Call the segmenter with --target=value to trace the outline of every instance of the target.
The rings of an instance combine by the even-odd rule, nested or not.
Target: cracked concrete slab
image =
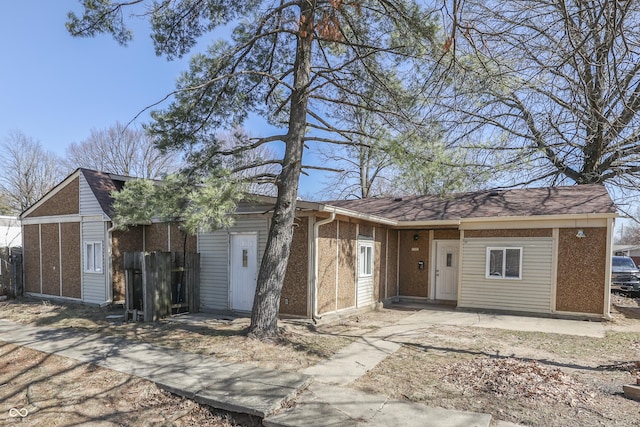
[[[372,338],[365,337],[352,343],[327,360],[303,370],[303,374],[314,376],[316,381],[337,385],[346,385],[356,380],[372,369],[380,362],[400,348],[401,345],[393,342]]]
[[[358,390],[318,383],[313,383],[300,397],[295,407],[286,410],[276,415],[265,418],[262,423],[268,427],[290,427],[299,426],[318,427],[330,425],[381,426],[401,425],[411,427],[489,427],[492,418],[489,414],[484,414],[435,408],[416,403],[393,400],[389,400],[386,396],[365,393]]]

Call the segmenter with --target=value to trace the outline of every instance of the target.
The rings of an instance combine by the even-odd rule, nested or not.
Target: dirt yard
[[[490,413],[496,419],[532,426],[640,426],[640,403],[623,398],[622,385],[635,382],[635,361],[640,360],[640,333],[631,331],[640,331],[640,299],[613,296],[613,321],[607,323],[607,336],[603,339],[442,325],[430,326],[423,336],[406,341],[401,349],[352,385],[359,389],[432,406]],[[213,412],[208,408],[163,392],[148,382],[94,366],[5,344],[0,341],[0,424],[70,426],[84,423],[94,425],[208,425],[212,426],[257,425],[260,421]],[[246,338],[243,333],[247,320],[204,317],[196,320],[180,317],[153,324],[123,323],[108,317],[118,312],[85,307],[26,300],[21,303],[7,302],[0,304],[0,317],[27,324],[82,330],[119,336],[260,366],[299,371],[330,356],[354,339],[413,314],[417,307],[409,307],[405,310],[383,310],[344,318],[317,326],[301,321],[285,321],[283,338],[275,342],[265,343]],[[30,411],[24,419],[15,410],[10,417],[10,408]]]
[[[228,427],[239,425],[260,425],[259,420],[213,411],[207,407],[173,395],[157,388],[153,383],[93,365],[80,363],[70,359],[47,354],[0,342],[0,425],[41,426],[71,426],[80,425],[103,426],[203,426]]]
[[[423,337],[406,342],[401,349],[356,382],[354,386],[364,391],[386,394],[395,399],[402,399],[445,408],[490,413],[495,419],[531,426],[640,426],[640,403],[623,397],[622,385],[635,383],[637,374],[635,362],[640,360],[640,333],[623,331],[634,325],[640,325],[640,299],[613,296],[613,321],[607,327],[611,329],[603,339],[550,334],[457,327],[441,325],[431,327]]]
[[[309,323],[292,321],[283,324],[283,333],[279,339],[271,342],[262,342],[247,338],[244,333],[249,324],[249,319],[206,316],[197,316],[194,321],[192,317],[178,316],[155,323],[122,322],[122,318],[117,318],[123,311],[72,304],[56,303],[32,299],[23,299],[0,303],[0,318],[31,325],[60,328],[74,328],[82,331],[122,337],[189,352],[208,355],[234,362],[241,362],[252,365],[283,370],[297,371],[316,364],[320,361],[326,359],[351,342],[352,338],[338,335],[311,333]]]

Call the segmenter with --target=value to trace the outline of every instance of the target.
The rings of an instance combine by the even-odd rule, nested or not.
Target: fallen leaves
[[[595,393],[584,391],[584,386],[572,377],[556,368],[548,368],[535,361],[524,360],[513,358],[478,358],[473,360],[451,364],[444,366],[442,379],[446,382],[466,388],[470,387],[475,390],[490,393],[501,397],[562,402],[574,407],[580,403],[586,403],[595,397]]]

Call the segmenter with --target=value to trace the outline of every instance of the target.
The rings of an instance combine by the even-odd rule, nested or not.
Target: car
[[[612,256],[612,282],[611,289],[628,292],[640,292],[640,271],[634,262],[632,258],[624,256]]]

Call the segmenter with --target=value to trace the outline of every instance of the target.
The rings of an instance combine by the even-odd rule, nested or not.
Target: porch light
[[[576,235],[576,237],[582,239],[580,238],[585,238],[586,236],[586,235],[583,230],[584,229],[579,229]]]

